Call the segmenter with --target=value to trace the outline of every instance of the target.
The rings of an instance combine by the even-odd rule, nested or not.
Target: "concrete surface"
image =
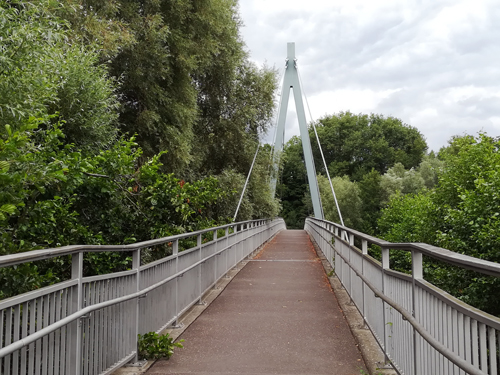
[[[268,245],[235,276],[226,288],[215,300],[179,337],[185,339],[184,349],[177,349],[170,361],[159,360],[148,370],[147,374],[192,374],[196,375],[231,374],[318,374],[358,375],[368,372],[359,349],[336,298],[322,264],[306,232],[289,230],[280,232]]]

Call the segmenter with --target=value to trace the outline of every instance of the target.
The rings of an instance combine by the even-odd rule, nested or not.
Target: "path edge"
[[[366,327],[362,316],[338,278],[335,273],[332,267],[322,252],[314,239],[308,234],[318,257],[321,261],[326,275],[333,290],[341,310],[355,339],[364,361],[370,375],[398,375],[397,371],[392,368],[383,368],[385,359],[384,353],[370,330]]]
[[[219,279],[216,286],[205,293],[202,297],[204,304],[201,305],[195,304],[179,317],[180,328],[165,328],[159,335],[164,335],[168,333],[173,340],[177,341],[185,330],[210,306],[225,289],[238,273],[248,264],[248,260],[254,258],[263,251],[265,246],[273,240],[277,234],[286,229],[281,229],[246,257]],[[160,359],[156,360],[150,360],[141,362],[138,364],[128,364],[112,372],[111,375],[138,375],[145,374],[153,364],[157,361],[166,359]]]

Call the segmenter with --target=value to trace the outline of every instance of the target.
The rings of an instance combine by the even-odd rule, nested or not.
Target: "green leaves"
[[[478,137],[466,136],[453,138],[450,142],[450,146],[441,150],[439,156],[445,161],[440,163],[428,159],[438,169],[443,169],[437,176],[439,181],[435,188],[418,194],[393,195],[387,208],[383,210],[382,217],[378,222],[383,238],[395,242],[424,242],[482,259],[498,262],[500,258],[498,250],[500,246],[500,225],[498,207],[500,207],[500,175],[498,168],[500,161],[499,145],[497,140],[480,133]],[[500,304],[490,296],[500,293],[500,283],[490,278],[433,261],[427,263],[426,278],[430,281],[466,302],[495,315],[500,315]],[[402,269],[408,270],[411,262],[395,256],[393,260]]]
[[[0,221],[6,220],[6,214],[10,214],[8,215],[14,214],[16,210],[16,206],[15,206],[11,204],[5,204],[0,207]]]
[[[182,344],[184,341],[182,338],[179,342],[175,342],[168,334],[160,335],[154,332],[150,332],[143,335],[138,334],[138,347],[139,355],[140,359],[157,359],[164,358],[169,359],[173,354],[175,348],[183,348]]]

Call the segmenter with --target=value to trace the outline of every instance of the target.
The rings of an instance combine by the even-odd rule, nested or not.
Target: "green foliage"
[[[266,130],[274,108],[273,95],[276,85],[276,71],[266,68],[259,69],[249,62],[238,33],[240,24],[235,1],[85,1],[70,0],[0,1],[0,199],[0,255],[72,244],[123,244],[195,230],[226,222],[232,217],[261,132]],[[1,298],[67,279],[70,274],[70,261],[64,257],[0,270]],[[269,168],[268,150],[258,157],[239,218],[273,217],[279,209],[279,201],[270,197],[268,184]],[[130,255],[125,253],[91,253],[84,256],[84,274],[91,275],[123,270],[130,268]],[[144,260],[149,261],[168,254],[172,247],[144,249]],[[188,240],[180,246],[190,247]]]
[[[363,232],[373,235],[377,233],[377,220],[379,219],[382,207],[382,203],[385,195],[385,193],[381,185],[381,175],[373,168],[369,173],[365,174],[359,184],[361,201],[362,201],[362,205],[363,219],[361,228]]]
[[[66,122],[64,129],[67,143],[74,143],[84,150],[94,153],[99,149],[108,147],[116,138],[117,100],[113,94],[114,84],[108,79],[104,67],[96,65],[97,55],[92,47],[85,47],[77,43],[68,43],[66,24],[51,14],[54,3],[48,0],[32,2],[19,1],[7,2],[0,2],[0,53],[2,63],[0,73],[0,123],[11,125],[13,130],[21,130],[30,117],[47,119],[48,116],[59,115],[58,119]]]
[[[318,134],[331,177],[347,175],[354,181],[360,181],[364,175],[370,172],[373,168],[381,174],[385,173],[391,167],[398,162],[408,169],[417,167],[420,163],[427,147],[426,143],[422,135],[417,129],[406,124],[396,118],[373,114],[369,115],[355,115],[349,112],[341,112],[334,115],[322,117],[316,125]],[[314,157],[319,173],[324,169],[315,137],[310,130]]]
[[[426,182],[415,170],[410,170],[405,177],[388,176],[383,182],[380,177],[394,166],[395,170],[417,168],[422,160],[427,146],[423,137],[417,129],[405,124],[399,119],[377,115],[354,115],[348,111],[324,117],[316,124],[318,134],[330,175],[334,178],[346,176],[352,181],[358,183],[359,195],[363,217],[359,218],[357,200],[352,203],[352,207],[342,211],[343,215],[350,215],[343,211],[354,209],[353,218],[349,221],[354,228],[376,235],[377,221],[380,215],[380,210],[387,202],[390,195],[398,190],[418,191]],[[285,150],[282,183],[280,188],[283,208],[282,215],[287,221],[287,226],[301,227],[308,212],[306,173],[302,160],[302,145],[298,137]],[[316,169],[321,174],[326,174],[313,130],[309,129]],[[288,189],[288,185],[293,185],[293,190]],[[323,197],[328,200],[330,194]],[[428,174],[427,179],[434,177]]]
[[[63,7],[55,11],[71,24],[71,38],[99,45],[102,60],[109,66],[111,75],[122,81],[117,93],[121,104],[120,125],[122,131],[137,135],[137,140],[147,158],[168,149],[163,158],[163,170],[181,175],[186,179],[194,179],[202,175],[219,174],[227,168],[243,173],[249,168],[257,134],[266,130],[274,108],[273,94],[276,87],[276,72],[268,68],[258,69],[249,61],[239,34],[240,21],[236,1],[193,1],[181,0],[156,1],[122,0],[106,1],[90,0],[82,3],[76,0],[63,0]]]
[[[500,202],[500,157],[498,140],[481,134],[477,137],[467,136],[453,138],[449,147],[440,151],[440,158],[445,162],[443,170],[438,176],[439,183],[433,190],[414,195],[394,195],[378,223],[384,239],[399,242],[425,242],[482,259],[498,262],[500,258],[497,249],[500,244],[500,226],[498,222]],[[500,306],[495,299],[485,297],[500,293],[500,282],[496,279],[472,273],[472,272],[441,264],[435,261],[426,261],[426,277],[430,281],[470,304],[496,315],[500,315]],[[409,262],[399,264],[402,269],[409,267]],[[433,162],[439,167],[440,163]]]
[[[361,212],[362,202],[360,196],[360,191],[357,183],[351,182],[348,176],[336,177],[332,179],[332,183],[338,202],[345,226],[352,228],[358,227],[361,225],[362,217],[362,210]],[[325,219],[334,222],[340,223],[340,219],[338,213],[335,202],[328,179],[322,175],[318,175],[318,182],[321,195],[321,200],[323,208]]]
[[[281,215],[284,219],[288,228],[295,229],[302,229],[306,218],[309,212],[305,202],[309,194],[306,171],[303,159],[302,143],[299,137],[293,136],[287,143],[284,148],[281,158],[283,165],[281,173],[281,180],[277,188],[277,194],[280,198],[282,203],[282,210]]]
[[[168,333],[161,335],[154,332],[150,332],[143,335],[138,334],[138,347],[139,355],[140,359],[157,359],[164,358],[169,359],[173,354],[175,348],[183,348],[183,344],[184,340],[182,339],[178,342],[174,342],[174,340],[170,337]]]

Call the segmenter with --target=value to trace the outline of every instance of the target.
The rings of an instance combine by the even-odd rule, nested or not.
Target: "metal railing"
[[[500,277],[500,264],[471,257],[422,243],[390,243],[331,222],[310,218],[305,222],[305,229],[315,241],[331,265],[352,300],[362,315],[366,324],[374,335],[389,361],[400,374],[411,375],[436,374],[486,374],[497,375],[499,367],[500,319],[468,305],[426,281],[423,277],[423,255],[457,266],[494,276]],[[411,252],[412,264],[412,274],[408,275],[389,269],[389,255],[391,250],[402,250]],[[369,243],[381,246],[382,263],[367,254]],[[354,246],[355,241],[361,244],[361,249]]]
[[[211,288],[232,268],[285,227],[283,219],[249,221],[123,246],[71,246],[16,254],[0,257],[0,267],[14,266],[18,264],[67,255],[72,256],[72,275],[70,280],[0,301],[0,373],[4,375],[36,374],[48,375],[71,374],[80,375],[107,374],[137,358],[137,335],[152,331],[159,332],[171,325],[177,325],[179,316],[193,305],[202,302],[203,295]],[[83,277],[83,253],[88,252],[102,252],[107,251],[132,251],[132,268],[127,271],[89,277]],[[146,265],[140,265],[141,250],[167,244],[172,248],[172,255]],[[179,253],[179,242],[184,239],[196,237],[196,246]],[[213,239],[205,243],[201,241],[208,233]],[[225,235],[218,238],[217,233],[222,231]]]

